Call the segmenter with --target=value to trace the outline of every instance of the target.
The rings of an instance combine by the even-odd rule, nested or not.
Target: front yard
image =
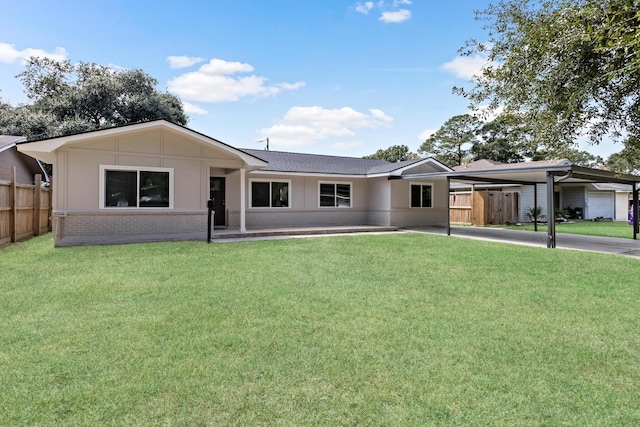
[[[53,249],[48,235],[0,250],[0,425],[514,425],[640,425],[640,331],[639,261],[617,256],[475,241],[444,236],[412,234],[329,237],[207,245],[201,242],[168,243]]]
[[[633,227],[625,221],[572,221],[570,222],[559,222],[555,224],[556,228],[556,233],[562,233],[586,235],[633,239]],[[504,228],[517,230],[534,231],[534,226],[531,222],[526,224],[518,225],[499,226]],[[538,231],[546,233],[547,229],[546,223],[538,223]]]

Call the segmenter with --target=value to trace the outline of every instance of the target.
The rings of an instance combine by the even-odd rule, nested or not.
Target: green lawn
[[[556,233],[561,233],[587,235],[633,239],[633,227],[625,221],[574,221],[576,222],[556,223]],[[518,225],[500,226],[501,228],[514,229],[530,231],[534,231],[534,224],[526,224]],[[547,224],[538,224],[538,231],[547,233]]]
[[[49,235],[0,250],[0,425],[239,425],[364,425],[408,426],[421,425],[640,425],[640,261],[627,257],[476,241],[443,236],[412,233],[408,234],[347,236],[216,244],[191,242],[52,249]]]

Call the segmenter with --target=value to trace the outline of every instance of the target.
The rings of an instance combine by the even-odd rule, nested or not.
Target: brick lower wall
[[[390,225],[400,227],[414,227],[429,226],[446,227],[448,220],[448,213],[446,208],[426,208],[424,209],[395,209],[391,212]]]
[[[286,211],[246,211],[246,226],[248,229],[253,228],[288,227],[340,226],[357,225],[368,225],[367,218],[367,211],[348,209],[340,209],[336,210]],[[237,228],[240,224],[240,212],[236,211],[230,211],[228,219],[230,228]]]
[[[206,235],[207,225],[207,212],[160,212],[143,211],[139,212],[53,212],[53,231],[54,245],[59,246],[82,244],[121,243],[148,241],[174,240],[191,236]]]

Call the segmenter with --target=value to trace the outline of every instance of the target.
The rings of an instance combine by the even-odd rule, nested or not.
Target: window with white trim
[[[285,208],[289,207],[290,193],[290,181],[284,180],[263,181],[261,180],[251,180],[251,190],[250,199],[252,208]]]
[[[352,187],[351,183],[335,182],[319,182],[319,207],[330,207],[349,208],[352,204]]]
[[[114,166],[100,165],[100,208],[173,208],[173,168],[136,167],[124,166]]]
[[[429,208],[433,207],[433,184],[424,184],[412,183],[410,186],[411,190],[410,199],[410,206],[413,208]]]

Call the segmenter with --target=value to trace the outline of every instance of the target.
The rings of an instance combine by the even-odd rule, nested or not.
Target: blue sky
[[[481,23],[474,19],[474,9],[484,9],[489,0],[395,0],[373,1],[305,0],[109,1],[98,2],[67,0],[61,2],[0,0],[3,22],[0,28],[0,97],[13,104],[27,101],[16,75],[24,69],[23,58],[34,54],[107,65],[116,68],[140,68],[157,79],[159,90],[168,90],[181,98],[190,117],[188,127],[240,148],[261,148],[259,141],[269,137],[271,150],[352,156],[359,157],[401,143],[416,151],[424,139],[450,117],[467,112],[468,101],[451,93],[453,85],[463,85],[482,64],[482,58],[460,58],[457,51],[469,38],[487,39]],[[609,146],[591,147],[593,153],[605,156],[614,151]]]

